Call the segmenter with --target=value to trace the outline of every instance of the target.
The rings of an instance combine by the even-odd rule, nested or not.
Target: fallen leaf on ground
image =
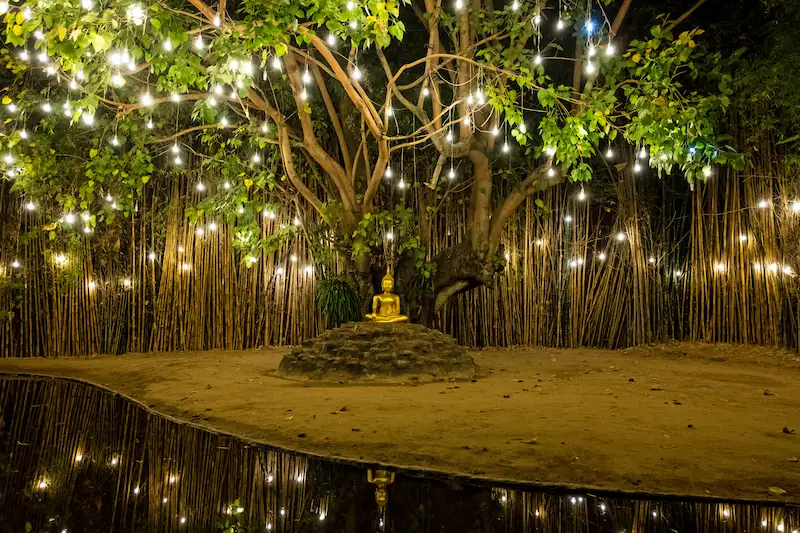
[[[658,385],[653,385],[650,390],[656,391],[661,390],[660,386]]]
[[[769,396],[776,395],[768,390],[765,390],[763,394],[763,395],[768,396]]]
[[[778,487],[768,487],[769,492],[773,494],[779,495],[783,495],[787,492],[786,491]]]
[[[789,457],[788,456],[787,461],[792,462],[798,462],[798,457]]]
[[[786,434],[793,434],[795,433],[795,429],[791,429],[787,427],[784,427],[782,431]]]
[[[286,416],[285,415],[284,420],[292,420],[293,418],[293,416],[289,415],[291,416]]]
[[[534,445],[538,444],[537,438],[535,438],[528,440],[522,442],[525,444]]]

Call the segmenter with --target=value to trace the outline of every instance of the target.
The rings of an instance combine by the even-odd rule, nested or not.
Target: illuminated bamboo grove
[[[0,523],[10,531],[23,531],[27,521],[34,531],[196,532],[222,531],[234,524],[243,531],[312,532],[507,532],[616,533],[623,531],[723,533],[742,531],[793,533],[800,525],[800,509],[790,506],[714,501],[702,502],[652,498],[622,498],[617,495],[562,491],[550,493],[481,484],[465,480],[458,483],[398,473],[390,488],[386,514],[379,514],[372,485],[367,482],[366,465],[344,464],[286,453],[171,421],[116,395],[83,384],[67,381],[20,378],[0,380],[0,452],[7,467],[0,471]]]
[[[800,250],[797,234],[800,212],[797,176],[785,169],[775,148],[765,141],[747,171],[722,170],[693,193],[678,177],[659,178],[648,172],[634,173],[629,165],[589,184],[550,189],[543,193],[544,212],[530,198],[515,215],[502,238],[507,264],[492,288],[483,288],[458,296],[444,308],[437,325],[468,346],[573,346],[622,347],[668,339],[747,343],[798,348],[796,259]],[[46,232],[37,232],[37,212],[28,212],[3,184],[0,301],[4,315],[0,328],[1,356],[56,355],[214,349],[238,349],[295,344],[320,332],[323,322],[314,309],[314,280],[334,269],[317,264],[300,229],[297,238],[285,240],[277,253],[262,255],[253,263],[231,246],[234,237],[225,223],[188,222],[181,207],[198,192],[189,185],[197,179],[190,174],[180,175],[160,198],[143,197],[139,214],[113,242],[99,234],[81,240],[69,254],[46,239]],[[465,230],[464,206],[453,200],[431,230],[430,254],[453,244]],[[290,204],[273,218],[260,216],[263,236],[294,224],[297,212]],[[608,162],[613,165],[631,157],[620,153]]]

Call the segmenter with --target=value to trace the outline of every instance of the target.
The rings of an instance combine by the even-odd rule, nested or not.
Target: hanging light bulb
[[[118,146],[119,145],[119,141],[117,136],[115,135],[111,140],[111,144],[114,146]]]
[[[537,13],[533,18],[532,20],[533,24],[537,26],[540,25],[541,21],[541,15]]]
[[[425,86],[422,90],[422,93],[423,97],[428,97],[430,92],[428,88],[426,87]]]
[[[114,74],[113,74],[111,78],[111,81],[114,86],[119,87],[123,85],[124,83],[124,79],[121,74],[118,72]]]
[[[492,130],[492,134],[495,138],[496,137],[499,135],[499,129],[498,127],[494,127]]]
[[[398,187],[401,189],[405,189],[406,184],[405,183],[403,179],[402,178],[398,184]]]
[[[614,153],[612,149],[609,147],[606,152],[605,154],[606,158],[610,159],[613,158]]]
[[[17,107],[15,103],[12,102],[7,105],[7,109],[10,113],[14,113],[17,111]]]
[[[261,160],[260,156],[258,153],[254,153],[252,157],[252,161],[255,163],[259,163]]]
[[[28,136],[28,132],[24,129],[22,130],[21,130],[19,134],[20,138],[25,139],[27,139],[29,135]]]
[[[362,74],[359,68],[356,66],[353,70],[353,78],[356,80],[360,80],[362,76]]]
[[[24,50],[19,54],[20,60],[27,62],[29,59],[29,54],[27,50]]]
[[[583,201],[586,199],[586,195],[584,190],[582,187],[581,189],[577,197],[577,198],[579,201]]]
[[[585,26],[587,33],[590,34],[593,32],[594,28],[594,23],[591,19],[587,19]]]
[[[26,210],[31,211],[37,210],[36,209],[36,204],[32,203],[34,202],[29,202],[25,204],[25,206]]]
[[[455,10],[461,10],[463,6],[463,1],[461,0],[456,0],[455,3]]]
[[[168,37],[163,41],[162,46],[165,51],[172,51],[173,49],[173,45],[171,39]]]
[[[42,31],[37,29],[34,33],[34,38],[37,40],[42,40],[44,39],[44,35]]]
[[[561,30],[563,29],[565,25],[564,21],[560,18],[559,18],[557,22],[556,27],[557,30]]]
[[[593,62],[590,61],[586,63],[586,65],[585,69],[587,74],[594,74],[596,70],[596,68]]]
[[[554,177],[556,173],[555,169],[553,167],[549,167],[547,173],[548,177]]]
[[[133,4],[128,7],[127,12],[127,17],[132,20],[135,25],[142,25],[144,21],[145,17],[145,12],[142,7],[138,4]]]
[[[153,124],[152,120],[148,120],[148,122],[146,124],[147,129],[153,129],[154,127],[154,122]]]
[[[56,72],[56,67],[53,65],[48,65],[46,68],[46,72],[48,76],[51,76],[55,74]]]
[[[534,59],[534,63],[537,65],[541,65],[542,62],[542,58],[540,54],[537,54]]]
[[[708,178],[711,176],[712,172],[712,170],[710,166],[705,166],[703,169],[703,173],[704,177]]]
[[[194,42],[194,46],[196,50],[201,50],[203,49],[205,45],[203,40],[202,35],[198,35]]]
[[[225,190],[229,190],[231,187],[231,186],[230,182],[226,181],[225,183],[224,181],[223,187]]]
[[[605,50],[605,55],[609,57],[614,55],[615,51],[615,49],[614,45],[610,42],[609,42]]]
[[[76,81],[73,79],[74,80],[70,80],[69,87],[72,91],[73,90],[77,89],[78,86]]]
[[[82,119],[84,123],[88,126],[89,126],[93,125],[95,117],[91,114],[87,113],[82,115]]]
[[[3,0],[4,1],[0,1],[0,14],[5,14],[8,10],[9,9],[9,5],[7,1]]]
[[[588,50],[588,57],[592,58],[593,57],[596,55],[596,49],[594,45],[592,44],[590,44]]]
[[[346,9],[349,10],[353,10],[355,6],[355,3],[352,1],[348,1],[346,5]]]
[[[516,11],[515,12],[519,9],[519,2],[516,0],[514,0],[511,7],[512,11]]]
[[[221,20],[219,15],[215,15],[212,22],[215,27],[220,27],[221,24]]]
[[[633,171],[637,173],[641,171],[641,166],[637,159],[634,165],[633,170]]]
[[[152,96],[150,95],[149,91],[144,93],[141,96],[140,101],[143,106],[151,106],[153,102]]]
[[[545,153],[549,156],[551,157],[555,155],[556,151],[556,148],[553,146],[549,146],[545,148]]]
[[[223,89],[221,85],[217,84],[214,88],[213,90],[214,94],[219,95],[220,95],[223,93]]]
[[[263,133],[267,133],[268,131],[268,123],[266,122],[264,122],[261,127],[262,134]]]
[[[385,172],[385,174],[384,174],[386,178],[390,178],[393,176],[393,172],[390,166],[387,165]]]
[[[306,68],[302,76],[302,79],[303,83],[308,84],[312,83],[311,82],[311,76],[309,71],[307,67]]]
[[[228,126],[228,121],[226,117],[222,117],[220,120],[220,124],[223,128]]]
[[[446,141],[451,142],[452,142],[453,138],[453,135],[452,130],[448,130],[448,132],[445,137]]]
[[[49,60],[49,58],[45,52],[40,52],[37,57],[40,62],[43,63],[47,63]]]
[[[179,101],[180,103],[181,97],[178,92],[174,92],[172,93],[171,94],[171,99],[172,101],[178,103]]]
[[[510,147],[508,141],[506,141],[503,146],[502,150],[505,154],[506,153],[510,151]]]
[[[647,157],[647,151],[645,147],[642,147],[639,153],[639,158],[644,159],[648,158]]]
[[[204,191],[206,188],[203,182],[198,182],[196,185],[196,189],[199,191]]]
[[[306,100],[308,95],[306,90],[305,87],[304,87],[300,95],[301,100],[305,101]]]
[[[217,105],[217,100],[212,96],[208,99],[207,103],[208,101],[209,106],[214,107]]]
[[[4,162],[9,165],[14,163],[14,159],[13,155],[9,153],[10,154],[6,154],[3,159]]]
[[[273,69],[280,71],[281,69],[281,63],[279,58],[277,57],[275,57],[272,62],[272,65]]]
[[[456,175],[456,174],[453,167],[451,167],[448,174],[448,178],[452,180],[455,179]]]
[[[171,148],[172,153],[177,154],[179,153],[180,149],[178,145],[177,141],[176,141]]]

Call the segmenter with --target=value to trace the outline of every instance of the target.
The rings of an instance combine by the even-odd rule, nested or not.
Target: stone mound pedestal
[[[304,378],[328,381],[355,380],[372,381],[418,381],[423,382],[444,379],[471,379],[477,370],[471,356],[452,337],[418,324],[361,322],[344,324],[340,327],[326,331],[316,338],[305,341],[282,359],[279,368],[279,374],[291,378]]]

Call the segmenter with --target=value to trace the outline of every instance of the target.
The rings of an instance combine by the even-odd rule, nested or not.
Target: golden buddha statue
[[[367,474],[367,479],[369,483],[375,485],[375,498],[378,505],[379,511],[383,512],[388,501],[388,494],[387,487],[394,482],[396,473],[380,469],[373,471],[372,469],[368,469]]]
[[[400,298],[391,292],[394,286],[394,279],[389,268],[387,268],[387,274],[382,278],[381,285],[384,292],[373,297],[372,309],[372,313],[365,315],[366,320],[389,323],[396,322],[408,322],[408,317],[400,314]]]

